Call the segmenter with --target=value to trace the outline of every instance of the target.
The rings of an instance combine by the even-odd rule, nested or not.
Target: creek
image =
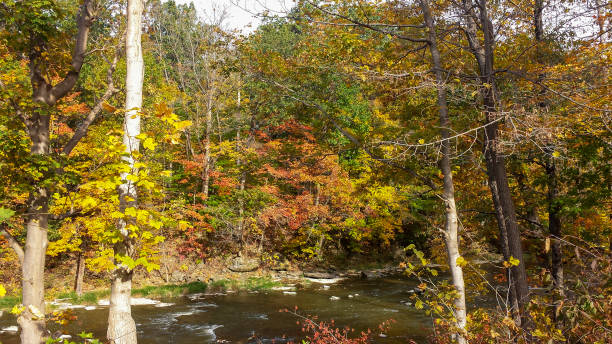
[[[304,336],[295,316],[278,310],[298,308],[298,313],[304,315],[316,315],[319,321],[329,322],[333,319],[337,327],[349,326],[355,329],[354,337],[360,331],[371,329],[375,332],[375,343],[407,343],[410,338],[421,344],[431,332],[431,319],[408,304],[412,290],[416,288],[416,282],[399,276],[371,279],[347,279],[334,284],[327,285],[316,283],[294,292],[278,290],[252,292],[196,294],[164,300],[161,304],[132,306],[133,316],[137,324],[139,344],[174,343],[178,344],[227,343],[283,343],[291,340],[299,343]],[[79,308],[72,310],[77,319],[64,329],[73,336],[82,331],[93,333],[95,338],[105,338],[108,307],[98,306],[94,309]],[[0,344],[18,344],[18,333],[0,333]],[[14,316],[5,311],[0,320],[0,329],[16,324]],[[378,324],[393,318],[395,322],[383,335],[379,335]],[[56,331],[59,327],[50,324],[51,331]]]

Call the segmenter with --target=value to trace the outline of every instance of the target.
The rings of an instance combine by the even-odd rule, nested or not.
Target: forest
[[[258,13],[262,24],[243,31],[226,28],[227,7],[204,16],[193,3],[153,0],[1,0],[0,5],[0,343],[262,343],[612,343],[612,4],[603,0],[295,0],[282,12],[269,10]],[[163,340],[146,333],[162,325],[141,320],[142,313],[182,306],[200,296],[216,307],[227,300],[286,300],[273,313],[298,327],[295,333],[284,325],[264,339],[230,337],[230,322],[204,329],[210,339],[190,339],[190,333],[169,327]],[[333,322],[335,306],[368,299],[365,291],[338,296],[342,287],[331,286],[337,277],[345,278],[344,287],[374,284],[406,295],[384,322],[369,316],[369,306],[355,310],[373,323]],[[319,319],[311,307],[301,311],[290,296],[324,300]],[[205,312],[240,316],[254,310],[232,308],[231,303]],[[406,327],[411,318],[422,319],[422,328]],[[133,305],[135,300],[151,300],[156,306]],[[177,315],[166,323],[181,324]],[[86,327],[96,321],[98,331]]]

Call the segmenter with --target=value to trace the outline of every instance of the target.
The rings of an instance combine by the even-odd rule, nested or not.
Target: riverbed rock
[[[12,325],[14,326],[9,326],[1,329],[0,332],[6,332],[15,333],[19,331],[19,330],[18,326]]]
[[[362,271],[360,275],[361,278],[364,279],[371,279],[380,278],[384,276],[384,275],[382,272],[378,271]]]
[[[334,279],[338,277],[336,274],[327,272],[305,272],[303,273],[304,277],[316,279]]]
[[[249,258],[238,256],[232,260],[232,262],[228,269],[234,272],[249,272],[254,271],[258,269],[260,264],[258,259]]]

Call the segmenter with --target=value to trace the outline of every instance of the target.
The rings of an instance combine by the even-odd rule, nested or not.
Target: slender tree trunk
[[[499,150],[499,136],[498,131],[499,121],[497,108],[496,89],[494,71],[494,32],[491,20],[488,15],[486,0],[477,1],[478,14],[477,15],[471,1],[463,0],[463,7],[465,22],[465,31],[471,49],[478,63],[480,75],[481,89],[486,121],[486,125],[483,150],[486,162],[488,177],[502,244],[504,257],[507,261],[511,256],[519,260],[519,265],[510,267],[510,294],[513,299],[512,304],[518,306],[517,310],[521,320],[520,325],[525,329],[528,337],[530,325],[525,307],[529,302],[529,292],[520,233],[516,217],[516,213],[509,186],[503,154]],[[477,33],[478,25],[483,33],[483,42],[480,43]],[[480,22],[476,26],[476,20]]]
[[[134,153],[139,151],[139,141],[136,137],[140,134],[140,113],[142,106],[142,95],[144,68],[141,45],[141,23],[144,4],[143,0],[128,0],[127,15],[126,56],[126,111],[124,123],[124,143],[127,155],[124,159],[131,168],[130,174],[138,174],[135,164]],[[131,307],[130,302],[133,271],[116,260],[111,280],[111,290],[107,338],[111,344],[137,344],[136,326],[131,314]],[[120,212],[125,212],[126,207],[137,207],[136,185],[127,179],[128,173],[121,173],[122,183],[119,187]],[[133,256],[134,242],[130,237],[126,227],[128,219],[119,221],[118,226],[122,239],[114,245],[114,257]]]
[[[204,170],[203,171],[203,183],[202,192],[207,199],[209,192],[210,172],[211,168],[210,147],[210,143],[212,124],[212,102],[213,90],[209,90],[208,98],[207,103],[206,122],[205,139]]]
[[[548,198],[549,228],[549,232],[551,236],[551,268],[554,285],[560,297],[564,297],[564,281],[561,242],[560,240],[562,228],[560,216],[560,207],[558,201],[557,168],[554,161],[551,161],[547,168],[548,186]]]
[[[559,296],[563,299],[564,295],[563,266],[561,244],[560,240],[561,236],[562,226],[560,216],[560,207],[558,203],[558,180],[556,163],[553,157],[546,166],[546,170],[548,186],[547,201],[548,202],[549,232],[551,236],[551,270],[554,286]],[[544,43],[544,32],[542,16],[544,8],[544,4],[543,0],[536,0],[534,8],[534,36],[537,43],[536,50],[536,59],[539,64],[545,63],[545,56],[541,50]],[[546,111],[546,102],[542,99],[538,99],[537,104],[541,110]],[[545,77],[545,73],[538,73],[538,81],[542,81]],[[542,97],[546,91],[543,90],[538,93],[538,97]]]
[[[242,171],[240,174],[239,190],[241,193],[239,197],[238,203],[239,207],[238,212],[239,212],[238,225],[238,232],[241,238],[241,241],[243,241],[244,212],[244,198],[242,194],[245,188],[246,178],[246,171]],[[236,150],[239,155],[243,150],[243,144],[241,141],[241,130],[240,125],[238,125],[236,135]],[[237,105],[239,109],[241,104],[241,93],[239,89],[237,96]],[[237,160],[237,166],[239,167],[243,164],[239,157]],[[240,118],[240,110],[239,110],[236,118]]]
[[[82,251],[79,251],[77,257],[76,269],[75,276],[74,290],[78,297],[82,296],[82,292],[83,280],[85,268],[85,259]]]
[[[453,302],[456,331],[453,336],[457,343],[462,344],[468,343],[465,337],[465,328],[467,323],[466,316],[465,286],[462,268],[457,264],[457,260],[460,256],[458,234],[458,216],[454,196],[454,187],[450,157],[450,124],[446,91],[440,53],[438,49],[434,20],[431,13],[428,0],[420,0],[420,5],[423,13],[428,34],[429,46],[433,64],[436,81],[438,110],[440,121],[442,141],[441,151],[442,155],[439,165],[443,175],[443,193],[442,198],[444,202],[445,216],[444,238],[447,249],[448,263],[452,278],[452,282],[457,294]]]

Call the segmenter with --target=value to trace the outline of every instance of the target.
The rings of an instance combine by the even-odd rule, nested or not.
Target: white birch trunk
[[[133,153],[139,151],[139,140],[135,137],[140,134],[140,113],[142,105],[142,93],[144,73],[144,65],[141,46],[141,28],[142,14],[144,5],[143,0],[128,0],[127,15],[126,50],[126,98],[125,107],[126,111],[124,123],[124,135],[123,140],[128,156],[124,158],[131,168],[130,174],[137,174]],[[137,344],[136,326],[131,314],[130,299],[131,295],[132,271],[119,263],[113,272],[111,283],[111,290],[107,338],[111,344]],[[136,185],[131,181],[127,180],[128,173],[121,173],[122,183],[119,188],[120,211],[124,212],[127,207],[137,206],[137,198]],[[114,246],[115,255],[125,256],[133,253],[133,242],[126,229],[126,221],[121,221],[118,226],[123,239]]]
[[[429,48],[431,55],[436,79],[437,99],[441,131],[443,140],[441,149],[442,159],[438,162],[443,175],[443,198],[445,209],[445,220],[444,237],[447,249],[448,263],[452,278],[452,282],[457,294],[453,302],[453,313],[456,330],[452,337],[459,344],[467,343],[465,332],[467,321],[466,312],[465,289],[462,267],[457,265],[457,260],[460,256],[458,230],[458,218],[454,195],[454,187],[450,156],[450,123],[446,90],[444,83],[445,79],[442,70],[441,55],[438,49],[434,22],[429,5],[428,0],[421,0],[420,3],[428,32]]]

